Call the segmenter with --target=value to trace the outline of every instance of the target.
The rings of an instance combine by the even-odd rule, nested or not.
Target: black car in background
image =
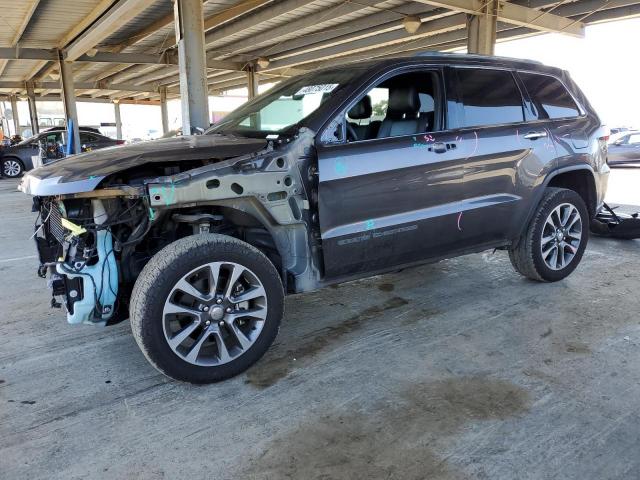
[[[66,137],[66,129],[62,127],[54,127],[44,131],[17,144],[3,148],[0,152],[0,160],[2,167],[2,175],[11,178],[19,177],[25,172],[35,167],[33,157],[40,157],[43,165],[65,156]],[[122,144],[124,141],[110,138],[100,134],[99,130],[89,127],[80,127],[80,140],[82,151],[89,151]]]
[[[609,165],[620,165],[636,163],[640,163],[640,131],[631,131],[608,146],[608,161]]]

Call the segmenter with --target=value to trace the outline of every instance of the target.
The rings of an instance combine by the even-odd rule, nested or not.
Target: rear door
[[[347,139],[333,143],[318,142],[317,149],[319,164],[319,210],[322,242],[326,278],[350,276],[362,272],[372,272],[433,257],[444,256],[458,242],[460,233],[456,221],[459,205],[464,196],[464,157],[457,145],[456,134],[446,129],[445,102],[445,87],[441,68],[411,69],[428,76],[431,80],[414,79],[411,83],[420,90],[420,112],[388,111],[389,93],[384,91],[404,83],[398,79],[402,74],[388,74],[362,90],[328,128],[335,128],[336,122],[344,128],[346,114],[366,93],[372,97],[373,110],[371,118],[362,124],[371,124],[372,138]],[[420,118],[419,131],[408,131],[403,119]],[[320,135],[321,139],[334,135]]]
[[[452,117],[455,111],[458,143],[465,157],[464,168],[464,196],[459,215],[459,227],[461,231],[461,248],[479,251],[482,247],[506,243],[518,234],[522,219],[526,216],[532,191],[540,177],[540,173],[555,157],[554,146],[544,125],[532,123],[534,117],[526,102],[513,71],[505,68],[471,67],[451,68],[452,81],[456,86],[454,94],[450,100]]]

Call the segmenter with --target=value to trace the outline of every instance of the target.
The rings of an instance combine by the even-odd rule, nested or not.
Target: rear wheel
[[[7,177],[12,178],[16,178],[22,175],[24,169],[22,163],[18,159],[11,157],[2,160],[2,174]]]
[[[207,383],[222,380],[241,373],[254,363],[264,354],[275,338],[283,312],[284,294],[280,278],[273,264],[257,249],[237,239],[221,235],[207,234],[184,238],[166,247],[152,258],[143,270],[134,287],[130,309],[132,330],[139,346],[147,358],[159,371],[172,378],[195,383]]]
[[[570,274],[578,265],[582,257],[587,244],[589,232],[589,218],[586,206],[581,196],[572,190],[557,188],[548,188],[545,193],[525,233],[519,240],[516,246],[509,250],[510,259],[515,269],[523,275],[534,280],[548,282],[561,280]]]

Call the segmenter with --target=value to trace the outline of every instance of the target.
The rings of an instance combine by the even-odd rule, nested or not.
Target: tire
[[[137,279],[132,292],[130,311],[131,328],[136,341],[149,362],[162,373],[173,379],[193,383],[211,383],[227,379],[243,372],[262,357],[276,337],[284,310],[284,294],[281,280],[276,269],[266,256],[252,246],[235,238],[216,234],[202,234],[183,238],[165,247],[150,260]]]
[[[587,208],[581,196],[573,190],[558,188],[547,188],[530,222],[524,235],[509,250],[509,256],[512,264],[517,272],[530,279],[542,282],[555,282],[563,279],[573,272],[581,260],[589,238],[589,216]],[[578,229],[576,225],[580,222],[579,240],[576,240]],[[567,216],[566,225],[561,217]]]
[[[21,161],[14,157],[9,157],[2,160],[2,175],[8,178],[17,178],[21,176],[24,172],[24,167]]]

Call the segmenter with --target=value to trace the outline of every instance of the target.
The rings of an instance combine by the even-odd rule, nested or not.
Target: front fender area
[[[257,219],[271,234],[283,262],[283,271],[292,274],[296,280],[295,291],[314,289],[320,275],[318,266],[322,263],[312,259],[312,240],[309,234],[312,221],[309,198],[307,194],[308,180],[302,177],[301,171],[306,171],[309,162],[312,158],[313,132],[302,128],[299,137],[292,142],[265,154],[253,155],[191,170],[177,175],[157,178],[147,182],[151,218],[163,211],[201,206],[216,206],[245,213]]]

